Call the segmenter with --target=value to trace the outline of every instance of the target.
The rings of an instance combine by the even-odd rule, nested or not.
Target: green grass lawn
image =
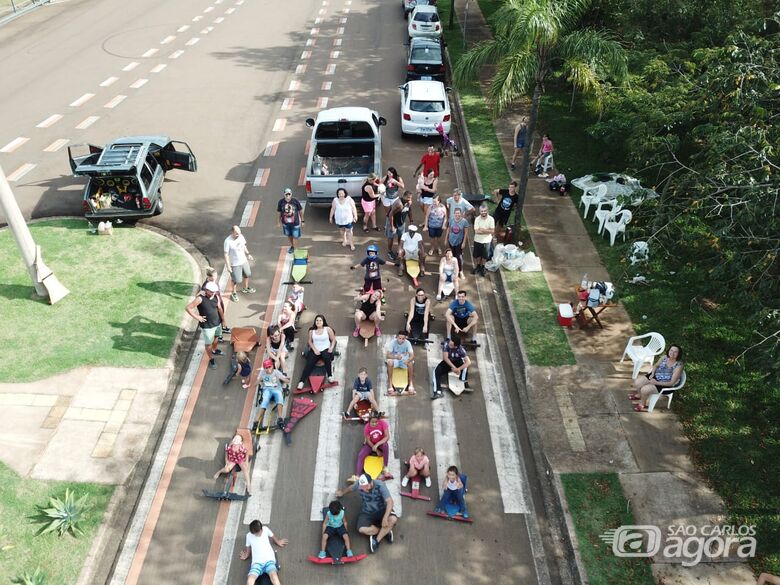
[[[48,575],[47,584],[75,584],[114,490],[113,486],[64,482],[46,482],[23,479],[0,462],[0,583],[8,583],[23,572],[32,572],[39,567]],[[51,496],[63,498],[66,488],[73,490],[77,497],[88,494],[89,510],[80,526],[85,533],[77,538],[67,535],[60,537],[53,533],[34,536],[40,526],[29,518],[37,513],[37,506],[47,506]]]
[[[71,293],[55,305],[30,298],[34,291],[11,234],[7,229],[0,231],[0,257],[7,259],[0,266],[0,298],[2,298],[7,347],[13,347],[14,351],[0,352],[0,382],[16,382],[40,379],[83,365],[128,367],[160,367],[165,364],[179,329],[185,306],[191,296],[194,277],[190,262],[182,250],[160,235],[143,229],[114,229],[113,236],[98,236],[89,233],[84,219],[64,219],[33,223],[30,227],[33,237],[42,248],[44,260]]]
[[[581,557],[587,573],[588,582],[592,585],[613,585],[617,583],[636,585],[651,585],[655,584],[648,560],[640,558],[621,558],[614,555],[611,547],[598,538],[607,530],[634,523],[617,474],[607,474],[562,474],[561,479],[574,524]]]

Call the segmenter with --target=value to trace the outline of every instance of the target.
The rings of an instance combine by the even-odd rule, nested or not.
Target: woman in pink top
[[[430,462],[428,457],[423,449],[419,447],[416,448],[412,457],[410,457],[408,462],[409,468],[407,474],[402,480],[402,487],[407,487],[410,478],[414,478],[418,475],[426,479],[425,480],[426,487],[431,487],[430,466]]]
[[[547,159],[551,156],[554,149],[553,143],[548,134],[544,134],[542,140],[542,145],[534,162],[535,168],[535,173],[538,175],[543,175],[544,165]],[[544,177],[548,176],[545,172]]]
[[[380,418],[378,412],[372,412],[370,419],[364,428],[364,444],[359,452],[356,468],[356,475],[361,475],[364,471],[364,464],[365,460],[368,455],[381,455],[383,458],[383,474],[387,473],[386,466],[387,466],[389,454],[388,443],[390,437],[389,432],[389,426],[386,420]]]

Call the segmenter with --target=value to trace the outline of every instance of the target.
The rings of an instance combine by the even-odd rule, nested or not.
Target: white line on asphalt
[[[330,90],[332,86],[332,82],[328,81],[327,82],[323,82],[321,86],[321,89],[325,91],[329,91]]]
[[[8,182],[14,182],[19,180],[37,166],[33,163],[26,163],[21,166],[11,173],[6,177]]]
[[[316,43],[316,39],[310,38],[308,40],[307,38],[305,45],[308,47],[314,46]]]
[[[286,125],[286,118],[280,118],[275,120],[272,130],[273,132],[277,132],[282,131],[285,129]]]
[[[320,97],[319,99],[318,97],[317,107],[318,109],[322,109],[326,108],[329,100],[329,98],[325,97]]]
[[[335,47],[340,47],[342,44],[342,39],[340,38],[336,38],[335,40],[334,38],[333,45]]]
[[[246,227],[251,216],[255,203],[254,201],[248,201],[245,206],[239,225],[241,228]]]
[[[502,373],[493,360],[500,359],[497,344],[493,335],[478,334],[477,360],[480,376],[480,384],[485,403],[492,446],[505,514],[525,514],[529,512],[527,500],[528,484],[520,453],[519,443],[513,429],[515,425],[512,406],[505,380]]]
[[[348,19],[346,18],[348,17],[344,17],[340,18],[340,23],[342,24],[346,24]]]
[[[109,77],[99,84],[101,88],[102,87],[107,87],[111,85],[116,82],[116,81],[120,78],[116,77],[111,76],[113,77]]]
[[[292,79],[289,84],[288,91],[297,91],[300,87],[300,81],[298,80]]]
[[[398,423],[397,400],[416,399],[411,397],[407,398],[396,398],[385,396],[388,387],[387,372],[385,361],[385,348],[393,336],[383,335],[376,338],[377,347],[378,369],[377,382],[375,394],[381,410],[385,412],[390,430],[388,469],[395,479],[386,483],[394,502],[394,513],[400,518],[402,514],[402,499],[400,495],[400,478],[401,470],[398,452],[399,438],[397,432],[399,427]],[[385,407],[381,406],[384,401]]]
[[[89,116],[76,126],[75,128],[81,130],[89,128],[92,125],[99,120],[100,116]]]
[[[302,76],[305,72],[307,68],[307,64],[299,64],[298,66],[297,64],[295,71],[295,75],[300,75]]]
[[[166,37],[159,43],[162,45],[168,44],[175,40],[177,36],[173,35],[170,35]]]
[[[236,6],[239,6],[243,4],[244,2],[244,0],[237,0],[235,3]]]
[[[342,411],[346,386],[346,354],[349,340],[349,336],[337,336],[337,344],[342,355],[333,362],[334,370],[333,375],[339,386],[324,391],[320,407],[320,423],[317,447],[312,493],[310,517],[310,521],[322,521],[322,508],[328,505],[335,492],[339,488],[340,478],[340,471],[339,467],[343,421]]]
[[[172,53],[169,56],[170,59],[176,59],[180,57],[184,52],[184,50],[177,50]]]
[[[30,140],[26,137],[17,137],[17,138],[5,145],[4,147],[0,148],[0,152],[5,153],[11,153]]]
[[[585,443],[578,420],[578,416],[569,392],[566,386],[555,385],[554,390],[557,404],[562,416],[562,420],[569,444],[572,450],[576,452],[582,452],[586,451],[586,447]]]
[[[346,6],[350,6],[352,4],[352,0],[346,0],[345,3]]]
[[[235,8],[231,7],[232,8],[228,8],[225,12],[225,14],[229,15],[235,12]]]
[[[294,102],[294,98],[284,98],[280,109],[284,111],[291,110],[293,106]]]
[[[320,15],[324,15],[327,11],[326,9],[322,8],[318,11],[319,16]]]
[[[138,89],[144,85],[148,82],[148,79],[142,78],[140,78],[130,85],[130,88],[134,89]]]
[[[41,122],[35,127],[40,128],[47,128],[51,126],[60,120],[63,116],[59,114],[55,114],[50,116]]]
[[[75,100],[68,105],[71,107],[78,107],[82,105],[96,95],[92,93],[85,93],[80,97]]]
[[[111,100],[104,105],[104,108],[112,109],[114,108],[127,98],[127,96],[121,94],[116,96]]]
[[[210,6],[203,10],[203,13],[208,13],[214,10],[214,7],[212,6]]]
[[[200,39],[198,37],[194,37],[190,39],[184,44],[187,46],[192,46],[199,42]]]
[[[320,30],[321,29],[314,27],[316,28],[311,28],[310,32],[310,36],[316,36],[319,34]]]
[[[142,533],[173,443],[176,434],[198,370],[204,353],[204,346],[199,339],[195,343],[195,348],[182,384],[176,399],[169,419],[164,429],[163,435],[153,461],[135,510],[115,567],[110,585],[123,585],[127,577]]]
[[[59,150],[70,141],[67,139],[58,139],[53,142],[48,146],[44,150],[44,152],[55,152]]]
[[[340,51],[336,50],[332,51],[331,50],[330,57],[332,59],[338,59],[340,54]]]
[[[223,22],[224,21],[224,17],[219,17],[213,20],[214,24],[219,24]]]
[[[200,31],[200,34],[206,35],[210,33],[210,32],[214,30],[214,27],[212,26],[208,26],[206,27]]]
[[[124,67],[123,66],[122,71],[128,72],[131,71],[136,68],[139,64],[139,62],[131,62]]]
[[[318,25],[321,24],[323,19],[320,17],[316,17],[314,21],[314,24]]]
[[[263,156],[275,156],[275,151],[278,147],[279,141],[269,141],[264,149]]]
[[[155,67],[150,70],[150,73],[158,73],[164,70],[167,66],[166,64],[159,64],[155,66]]]
[[[304,50],[301,54],[300,59],[303,60],[309,59],[311,57],[312,51],[308,50]]]
[[[147,58],[152,56],[157,53],[160,50],[156,48],[152,48],[143,53],[141,57],[143,58]]]
[[[337,35],[341,36],[342,34],[343,36],[345,32],[345,28],[342,26],[337,29]]]
[[[343,12],[344,14],[348,14],[350,13],[350,9],[348,8],[344,9]]]
[[[452,465],[460,467],[460,460],[458,444],[454,437],[457,437],[452,399],[448,394],[441,398],[432,401],[432,412],[434,443],[437,476],[433,486],[440,486],[446,474],[446,469]],[[427,362],[431,383],[433,385],[434,371],[441,359],[441,353],[440,349],[442,340],[441,336],[436,334],[430,334],[428,338],[432,341],[431,348],[427,353]],[[433,392],[431,388],[427,394]]]
[[[196,22],[200,21],[203,17],[200,15],[199,15],[192,18],[192,22]]]
[[[214,4],[216,5],[220,4],[224,2],[224,0],[215,0]]]
[[[177,32],[180,33],[184,32],[190,28],[190,25],[183,25],[177,29]]]
[[[335,74],[336,68],[336,64],[331,63],[326,66],[325,71],[325,75],[331,75]]]
[[[266,169],[262,168],[259,168],[257,172],[253,182],[253,186],[256,187],[260,185],[262,181],[264,173],[265,173]]]
[[[323,6],[328,6],[328,2],[327,0],[323,0],[322,5]]]

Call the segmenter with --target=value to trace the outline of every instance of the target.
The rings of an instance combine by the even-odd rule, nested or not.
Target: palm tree
[[[529,174],[531,144],[538,116],[540,101],[546,79],[553,74],[563,75],[576,89],[594,95],[598,104],[603,97],[605,85],[610,80],[621,84],[627,77],[627,59],[623,47],[607,32],[586,28],[577,28],[580,19],[591,4],[591,0],[507,0],[493,16],[494,38],[478,44],[464,54],[455,66],[454,77],[458,84],[477,78],[485,65],[495,65],[495,73],[490,81],[488,96],[492,102],[495,116],[499,114],[515,100],[531,94],[531,109],[528,118],[526,134],[527,138],[523,152],[518,201],[515,218],[514,234],[515,240],[520,232],[523,207]]]

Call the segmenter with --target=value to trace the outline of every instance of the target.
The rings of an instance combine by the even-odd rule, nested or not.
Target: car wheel
[[[161,196],[158,192],[158,199],[156,207],[153,215],[158,216],[163,213],[164,209],[164,204]]]

